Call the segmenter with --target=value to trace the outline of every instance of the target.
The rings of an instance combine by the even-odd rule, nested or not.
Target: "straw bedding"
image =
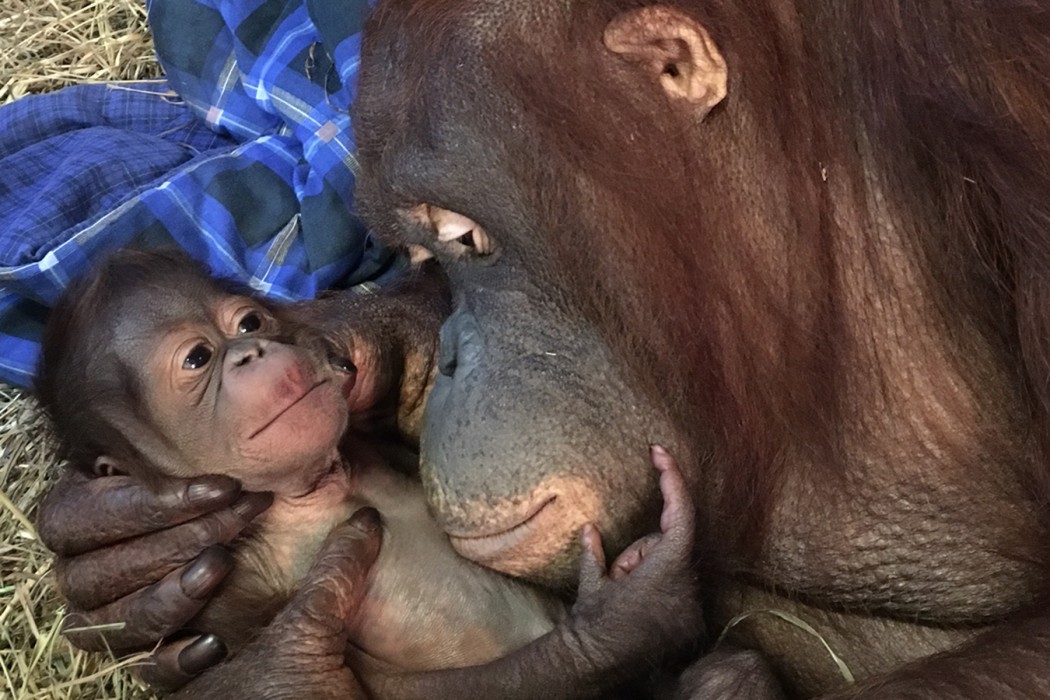
[[[50,555],[38,541],[33,526],[36,506],[58,469],[54,442],[45,418],[29,395],[0,384],[0,698],[108,699],[152,697],[122,667],[141,661],[141,657],[118,663],[102,654],[84,654],[72,648],[59,633],[64,611],[55,592]],[[76,83],[155,78],[159,73],[146,24],[144,0],[4,0],[0,5],[0,103]]]

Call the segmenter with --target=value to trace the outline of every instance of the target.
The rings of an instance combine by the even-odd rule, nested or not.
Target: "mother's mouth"
[[[454,548],[461,556],[482,564],[487,564],[507,558],[520,548],[532,548],[537,538],[545,538],[554,528],[550,527],[557,518],[556,508],[551,507],[558,498],[553,495],[541,502],[535,510],[519,523],[501,531],[483,535],[462,536],[450,533],[449,537]]]

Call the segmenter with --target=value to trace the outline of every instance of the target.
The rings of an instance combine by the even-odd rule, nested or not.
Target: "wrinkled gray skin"
[[[613,552],[625,546],[654,513],[654,484],[645,466],[647,443],[666,439],[672,432],[660,425],[658,408],[631,393],[597,337],[585,332],[564,333],[574,325],[554,307],[515,291],[497,289],[461,298],[456,311],[442,329],[442,362],[424,413],[421,470],[429,501],[461,554],[503,572],[552,585],[563,585],[571,580],[577,555],[575,532],[586,522],[596,523]],[[521,540],[477,537],[512,529],[542,507]],[[640,468],[621,470],[611,484],[602,474],[613,465],[634,464]],[[622,421],[623,431],[607,433],[610,416]],[[590,438],[597,434],[609,436],[598,443]],[[515,318],[509,326],[494,320]]]

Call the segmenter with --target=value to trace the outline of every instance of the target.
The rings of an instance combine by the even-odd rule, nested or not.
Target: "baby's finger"
[[[671,554],[675,556],[688,557],[692,551],[695,532],[695,509],[682,475],[675,461],[664,448],[654,445],[651,449],[651,455],[654,466],[660,473],[660,486],[664,501],[664,505],[660,521],[661,529],[665,536],[665,548],[671,550]]]
[[[582,597],[597,592],[603,584],[606,578],[606,562],[600,534],[596,527],[591,524],[585,524],[581,530],[581,540],[582,550],[581,554],[578,597]]]
[[[610,569],[609,576],[614,582],[623,578],[639,567],[661,540],[663,535],[659,533],[652,533],[632,544],[617,557]]]

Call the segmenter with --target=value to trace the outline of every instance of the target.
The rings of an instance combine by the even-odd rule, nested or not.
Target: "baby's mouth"
[[[276,423],[287,413],[298,405],[318,388],[326,383],[324,379],[313,384],[296,399],[281,409],[261,426],[248,435],[248,440],[252,440],[256,438]]]

